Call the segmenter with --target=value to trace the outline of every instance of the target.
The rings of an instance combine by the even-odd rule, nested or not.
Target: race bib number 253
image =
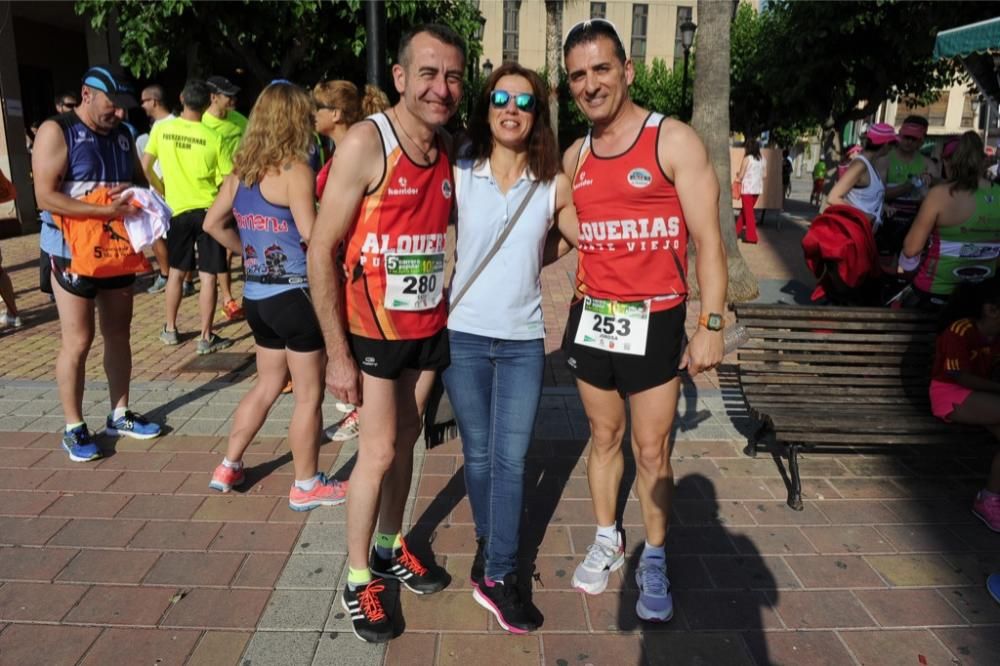
[[[650,301],[622,302],[585,296],[581,315],[575,338],[577,344],[607,351],[637,355],[645,355],[650,309]]]

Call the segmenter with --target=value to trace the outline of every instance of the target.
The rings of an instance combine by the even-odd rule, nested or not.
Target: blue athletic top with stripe
[[[307,287],[306,246],[298,230],[289,208],[270,203],[263,197],[258,183],[249,187],[240,182],[233,204],[233,214],[243,247],[244,264],[246,279],[243,296],[252,300],[268,298],[287,291]]]
[[[73,111],[52,118],[61,127],[67,148],[68,163],[60,188],[61,192],[73,198],[80,198],[99,186],[111,186],[132,181],[135,149],[132,136],[128,129],[119,124],[106,135],[100,134],[86,126]],[[40,238],[41,249],[53,256],[69,258],[70,252],[61,232],[55,225],[49,212],[43,211]]]

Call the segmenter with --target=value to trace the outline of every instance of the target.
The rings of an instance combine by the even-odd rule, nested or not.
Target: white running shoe
[[[667,578],[665,561],[658,557],[642,557],[636,572],[636,582],[639,592],[639,598],[636,604],[636,613],[640,619],[653,622],[668,622],[673,616],[673,605],[669,579]]]
[[[610,573],[620,568],[625,563],[624,541],[619,531],[617,543],[612,543],[608,540],[598,536],[593,543],[587,549],[587,554],[583,562],[576,568],[572,580],[572,587],[591,595],[599,594],[606,589]]]

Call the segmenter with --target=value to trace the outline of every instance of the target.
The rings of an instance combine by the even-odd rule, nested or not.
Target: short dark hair
[[[397,54],[397,62],[405,68],[409,63],[409,49],[412,39],[419,34],[426,33],[443,43],[457,48],[461,53],[464,65],[467,58],[466,41],[451,28],[443,24],[431,23],[419,25],[404,33],[399,44]]]
[[[62,105],[65,99],[70,98],[74,100],[74,102],[79,103],[79,97],[77,93],[73,92],[64,92],[59,94],[54,97],[54,104],[58,106]]]
[[[533,176],[544,182],[552,181],[560,170],[558,147],[554,133],[550,125],[548,91],[546,84],[537,73],[513,62],[506,62],[492,72],[482,89],[469,122],[469,135],[471,144],[468,156],[478,163],[488,159],[492,151],[494,142],[489,123],[490,97],[497,83],[502,77],[510,75],[523,77],[530,83],[535,100],[534,122],[528,141],[528,166]]]
[[[571,28],[566,37],[563,47],[564,59],[571,50],[579,44],[593,42],[602,37],[609,39],[613,44],[616,57],[624,64],[628,58],[620,36],[613,23],[605,19],[595,18],[578,24]]]
[[[181,101],[184,106],[198,112],[203,112],[207,109],[211,102],[211,94],[208,86],[205,81],[198,79],[193,79],[186,82],[181,94]]]
[[[143,92],[150,91],[152,98],[157,101],[162,103],[164,101],[165,93],[164,88],[159,84],[154,84],[147,85],[143,90]]]
[[[924,128],[929,128],[929,122],[927,118],[923,116],[919,115],[909,115],[903,120],[903,124],[914,124],[922,126]]]

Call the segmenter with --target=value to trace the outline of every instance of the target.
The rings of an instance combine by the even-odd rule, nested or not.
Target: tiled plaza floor
[[[113,664],[295,665],[300,664],[581,664],[994,665],[1000,662],[1000,608],[983,589],[986,573],[1000,570],[1000,538],[969,513],[972,495],[982,482],[991,451],[976,448],[910,449],[856,455],[807,453],[801,461],[805,510],[797,513],[786,506],[782,466],[766,453],[752,460],[741,453],[748,424],[730,368],[684,386],[673,458],[677,484],[667,548],[677,614],[666,626],[643,625],[635,617],[634,557],[642,541],[639,505],[631,492],[621,506],[631,560],[602,595],[587,598],[568,587],[572,572],[594,535],[586,474],[588,424],[557,353],[572,261],[547,269],[544,278],[550,364],[526,475],[527,491],[522,548],[525,563],[533,562],[533,601],[545,618],[541,631],[525,636],[505,635],[473,600],[466,581],[475,542],[457,440],[418,454],[408,512],[413,544],[429,549],[454,578],[448,589],[431,597],[400,596],[406,633],[383,649],[355,640],[339,601],[346,558],[343,508],[293,513],[284,500],[291,480],[290,456],[282,436],[290,414],[290,397],[282,398],[246,459],[252,467],[250,489],[222,496],[207,489],[209,474],[221,456],[232,410],[254,375],[252,365],[238,372],[179,372],[193,356],[193,342],[172,350],[156,342],[163,297],[138,295],[135,320],[136,376],[133,405],[164,420],[172,431],[155,442],[101,439],[110,455],[94,464],[68,463],[55,434],[61,420],[51,369],[59,337],[50,307],[34,290],[33,236],[2,241],[6,267],[12,271],[28,329],[0,333],[0,665]],[[778,231],[770,216],[759,246],[743,248],[753,271],[776,292],[805,279],[795,250],[804,228],[792,218]],[[95,424],[106,412],[98,343],[88,365],[87,414]],[[348,474],[357,442],[324,444],[320,464],[342,478]],[[181,329],[193,323],[195,303],[188,299]],[[237,338],[249,332],[240,322],[226,327]],[[248,354],[252,343],[245,337],[233,351]]]

